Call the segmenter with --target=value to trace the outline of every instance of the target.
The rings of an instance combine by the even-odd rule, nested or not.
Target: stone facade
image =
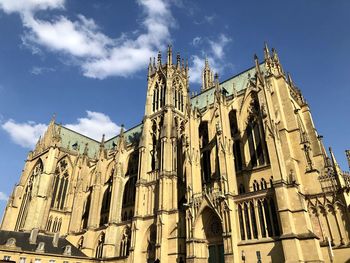
[[[144,117],[141,124],[126,131],[122,130],[118,136],[98,142],[59,125],[52,120],[45,134],[29,154],[20,179],[9,200],[1,226],[1,230],[29,232],[35,229],[48,236],[58,233],[91,259],[118,262],[188,262],[330,262],[333,254],[335,262],[345,262],[350,259],[349,206],[350,175],[340,169],[331,150],[328,155],[314,126],[309,106],[289,75],[285,74],[276,51],[264,46],[264,62],[260,63],[255,55],[253,67],[221,83],[213,74],[207,60],[204,66],[201,93],[189,95],[189,66],[177,55],[174,62],[171,47],[167,51],[166,62],[162,61],[161,54],[148,65],[147,92]]]

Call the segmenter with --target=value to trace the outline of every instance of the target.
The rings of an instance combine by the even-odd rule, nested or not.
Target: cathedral
[[[51,120],[47,130],[27,156],[22,174],[8,201],[0,229],[0,257],[4,260],[25,263],[57,262],[72,263],[102,262],[139,263],[185,263],[292,262],[350,262],[350,173],[341,170],[331,149],[326,149],[314,125],[309,105],[289,74],[285,73],[276,51],[265,46],[263,62],[255,55],[252,67],[224,81],[219,81],[218,74],[213,74],[207,59],[203,68],[200,93],[190,93],[189,84],[190,73],[188,65],[179,55],[173,56],[170,45],[165,58],[159,53],[157,58],[150,60],[147,77],[147,92],[143,122],[127,130],[122,128],[119,135],[107,140],[96,141],[56,123],[55,118]],[[347,156],[350,165],[350,151],[346,151]]]

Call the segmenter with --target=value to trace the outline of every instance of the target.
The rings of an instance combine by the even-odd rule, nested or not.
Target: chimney
[[[39,230],[37,228],[33,228],[30,233],[29,242],[31,244],[36,244],[37,240],[37,238]]]
[[[59,232],[56,232],[53,237],[52,243],[54,247],[58,247],[59,236]]]

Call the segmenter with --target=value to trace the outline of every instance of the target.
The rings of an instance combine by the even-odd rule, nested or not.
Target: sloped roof
[[[33,252],[46,254],[63,255],[64,250],[67,245],[71,246],[71,256],[76,257],[82,257],[86,258],[87,256],[78,249],[68,241],[64,238],[59,238],[57,247],[54,247],[52,242],[54,237],[45,235],[38,234],[36,244],[30,244],[29,240],[30,234],[29,232],[24,232],[8,231],[0,230],[0,247],[4,247],[8,239],[13,238],[16,240],[16,246],[15,250],[20,248],[20,251],[29,252]],[[44,252],[36,252],[37,247],[40,242],[45,242],[45,247]],[[9,246],[8,248],[10,251],[12,247]],[[64,255],[66,257],[70,255]]]

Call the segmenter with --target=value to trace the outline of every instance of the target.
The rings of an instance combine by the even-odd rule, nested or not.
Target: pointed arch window
[[[51,230],[52,220],[53,219],[52,216],[50,216],[46,226],[46,231],[50,231]]]
[[[129,255],[130,243],[130,232],[131,232],[129,227],[126,227],[123,232],[122,239],[121,237],[120,250],[120,257],[127,257]]]
[[[251,103],[250,111],[250,115],[248,120],[248,124],[246,129],[246,133],[248,144],[249,151],[250,155],[250,166],[253,167],[268,164],[269,162],[268,152],[265,137],[264,129],[262,123],[262,119],[260,115],[260,106],[257,98],[254,98]]]
[[[259,191],[260,189],[259,188],[259,184],[255,179],[253,182],[253,191],[256,192],[254,191]]]
[[[202,184],[206,184],[210,182],[212,170],[211,172],[211,164],[210,159],[211,149],[209,143],[209,136],[208,123],[207,121],[200,123],[199,130],[200,147],[201,153],[201,166],[202,180]]]
[[[178,78],[176,78],[173,82],[173,104],[176,109],[182,112],[183,112],[184,106],[184,99],[183,86]]]
[[[157,81],[153,90],[153,96],[152,107],[154,113],[165,105],[165,96],[166,90],[165,81],[161,78],[160,77]]]
[[[95,257],[100,259],[101,258],[103,257],[103,248],[105,239],[105,235],[104,232],[102,232],[99,237],[98,239],[96,248],[95,253]]]
[[[63,210],[66,198],[68,188],[69,180],[69,167],[67,162],[65,158],[58,163],[58,164],[55,171],[53,185],[53,193],[51,203],[51,208],[54,208],[59,210]]]
[[[233,150],[235,161],[235,167],[236,171],[241,171],[242,169],[243,163],[241,147],[241,139],[240,139],[238,126],[237,115],[236,110],[232,110],[229,114],[229,120],[230,124],[231,136],[233,140]]]
[[[244,223],[243,219],[242,206],[240,203],[238,206],[238,210],[239,222],[240,228],[241,240],[245,240],[245,230]]]
[[[82,229],[86,229],[88,225],[88,221],[90,209],[91,199],[91,192],[90,190],[84,203],[84,205],[82,217]]]
[[[135,198],[136,192],[136,176],[131,176],[133,177],[130,177],[125,185],[124,190],[122,203],[122,207],[121,216],[123,221],[130,220],[134,215]]]
[[[29,178],[23,195],[22,200],[21,206],[19,211],[18,218],[16,223],[15,230],[18,230],[23,228],[24,227],[28,212],[29,206],[33,196],[38,189],[39,185],[38,186],[39,182],[38,177],[42,174],[44,166],[43,167],[43,163],[40,158],[35,165]]]
[[[100,214],[100,226],[104,225],[104,224],[108,223],[110,208],[110,202],[112,194],[112,177],[108,180],[106,189],[105,189],[102,201],[101,209]]]

